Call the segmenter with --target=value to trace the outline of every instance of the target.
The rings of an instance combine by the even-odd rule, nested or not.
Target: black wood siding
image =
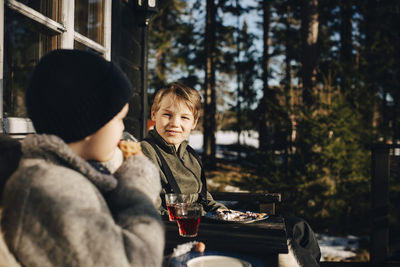
[[[147,116],[146,112],[147,108],[147,96],[146,87],[143,83],[144,72],[143,50],[145,46],[145,28],[142,14],[134,8],[132,1],[120,0],[112,0],[112,27],[111,60],[119,65],[129,78],[134,88],[134,94],[130,102],[130,109],[127,117],[125,121],[126,130],[141,140],[146,132]]]

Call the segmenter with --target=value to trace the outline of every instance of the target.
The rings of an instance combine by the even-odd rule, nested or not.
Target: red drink
[[[197,236],[202,208],[201,204],[197,203],[183,203],[181,204],[177,204],[174,206],[175,214],[175,218],[177,222],[180,236],[188,237],[192,237]]]
[[[165,200],[167,211],[168,209],[169,219],[171,221],[175,221],[176,219],[175,206],[178,204],[187,203],[191,203],[191,200],[196,198],[196,194],[185,194],[167,193],[169,194],[165,194]]]
[[[175,205],[171,204],[167,204],[167,208],[169,216],[169,220],[171,221],[175,221],[176,219],[175,209]]]
[[[192,237],[197,236],[199,224],[200,222],[200,217],[176,217],[179,229],[179,232],[181,236]]]

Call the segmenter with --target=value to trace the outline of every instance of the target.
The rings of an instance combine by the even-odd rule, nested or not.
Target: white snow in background
[[[356,252],[359,248],[359,242],[360,238],[355,236],[349,235],[344,237],[330,236],[323,234],[316,234],[318,242],[320,246],[322,256],[320,261],[325,261],[325,260],[334,258],[339,259],[345,259],[350,258],[356,256]]]
[[[349,235],[345,237],[331,236],[324,234],[316,234],[317,239],[320,246],[321,252],[321,261],[331,261],[333,260],[338,261],[351,258],[356,256],[356,253],[359,247],[360,238],[352,235]],[[227,185],[222,189],[228,192],[246,192],[237,187]],[[220,187],[220,184],[215,182],[211,179],[207,180],[207,185],[211,187]]]
[[[232,131],[218,131],[215,135],[216,140],[216,144],[223,145],[236,144],[238,139],[237,133]],[[240,143],[243,145],[252,146],[258,148],[259,143],[258,140],[258,132],[254,131],[243,131],[240,136]],[[197,150],[201,150],[203,145],[203,134],[195,130],[189,137],[188,139],[190,146]]]
[[[359,238],[351,235],[344,237],[330,236],[323,234],[317,234],[318,243],[319,243],[321,251],[321,261],[334,258],[338,260],[341,260],[356,256],[356,252],[359,247]],[[216,133],[216,145],[222,145],[237,144],[237,133],[230,131],[220,131]],[[252,147],[258,148],[258,133],[254,131],[244,131],[241,135],[241,143]],[[203,151],[203,136],[201,132],[195,131],[188,138],[189,143],[196,151]],[[226,190],[238,191],[239,189],[235,187],[229,188],[227,186]],[[217,157],[221,157],[225,156],[221,152],[217,150]]]

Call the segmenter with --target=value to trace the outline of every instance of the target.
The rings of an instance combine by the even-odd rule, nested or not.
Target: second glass
[[[199,227],[202,210],[202,205],[198,203],[185,203],[181,204],[174,205],[176,220],[178,225],[179,231],[180,236],[187,237],[193,237],[197,236]]]

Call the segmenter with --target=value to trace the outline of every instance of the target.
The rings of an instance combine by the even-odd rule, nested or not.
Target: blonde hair
[[[180,100],[184,101],[184,102],[192,112],[195,120],[199,119],[201,104],[201,97],[198,91],[179,82],[174,82],[162,88],[155,95],[151,110],[156,113],[160,108],[160,104],[163,97],[171,93],[175,97],[176,97]]]

